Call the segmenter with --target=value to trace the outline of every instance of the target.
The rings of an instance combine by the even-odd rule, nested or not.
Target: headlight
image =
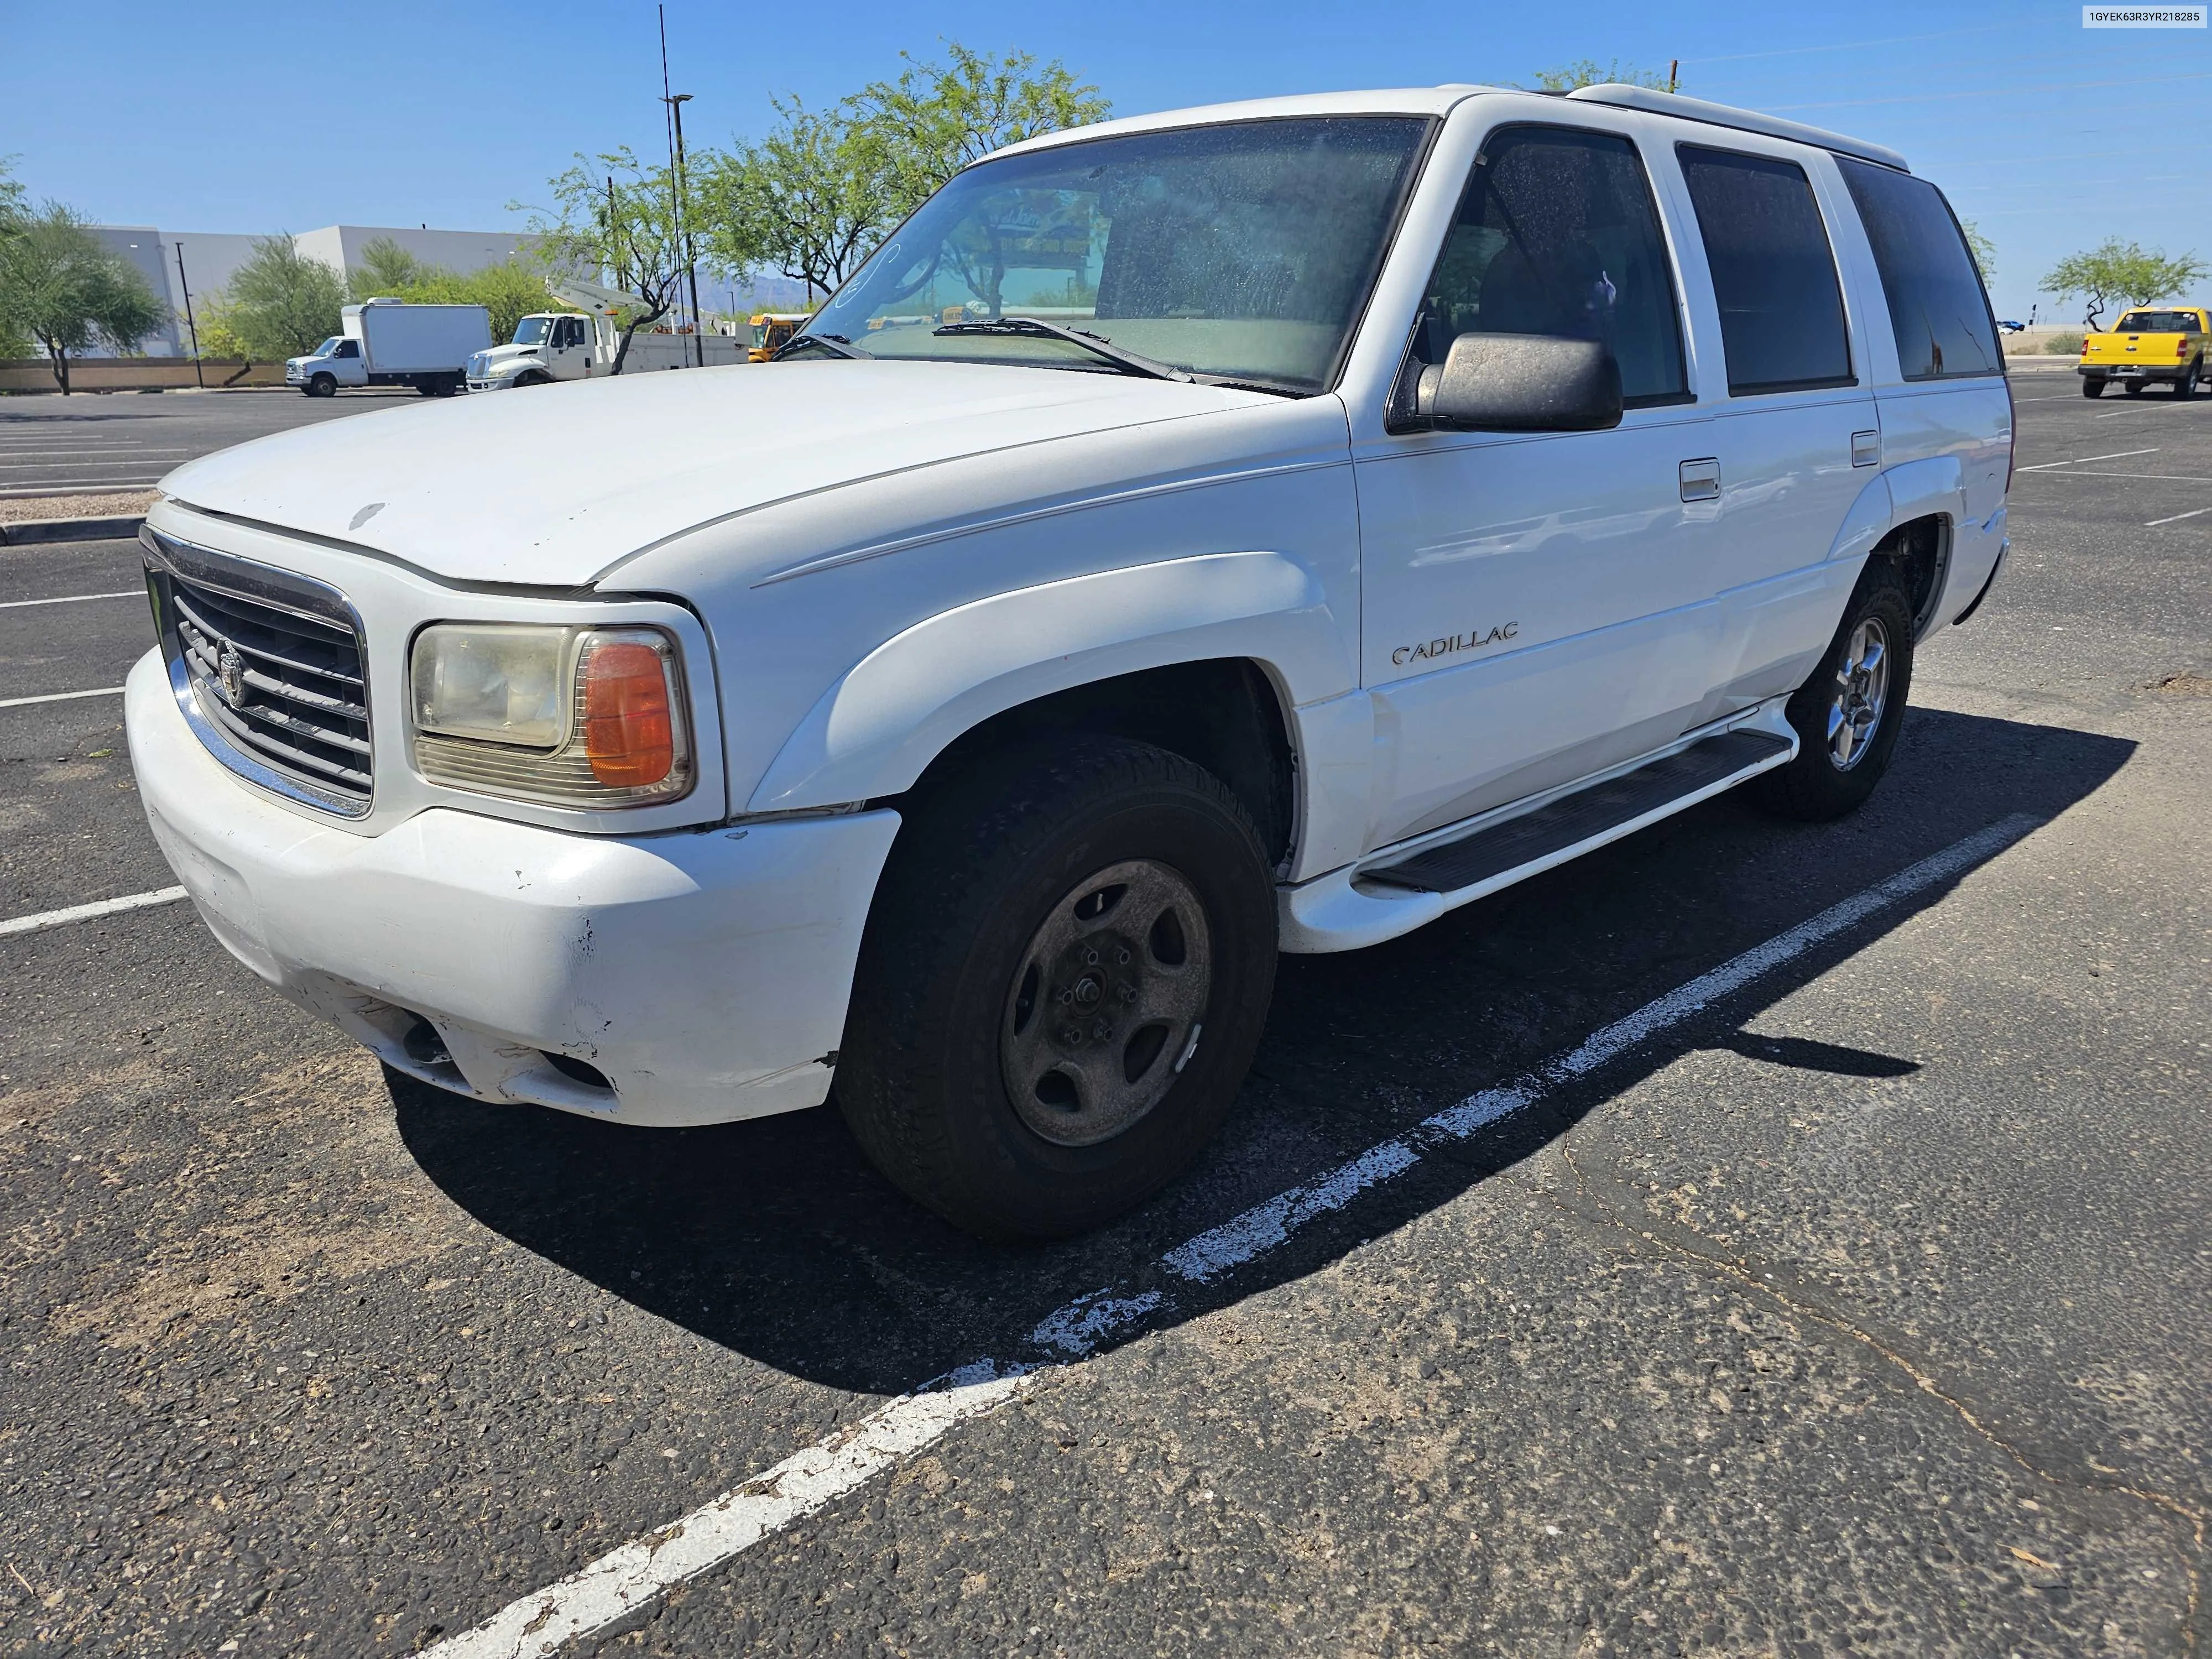
[[[597,808],[659,803],[686,794],[694,781],[680,657],[674,640],[658,629],[636,627],[597,629],[514,624],[436,624],[416,635],[410,664],[410,704],[416,767],[434,783],[558,805]]]

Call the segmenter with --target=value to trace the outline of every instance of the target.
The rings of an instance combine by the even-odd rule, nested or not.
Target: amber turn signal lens
[[[603,785],[629,787],[652,786],[667,778],[676,762],[676,745],[668,674],[661,652],[649,644],[610,640],[592,645],[582,665],[584,745],[593,776]]]

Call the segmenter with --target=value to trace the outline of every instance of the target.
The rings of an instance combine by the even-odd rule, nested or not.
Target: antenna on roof
[[[1667,89],[1671,94],[1676,93],[1678,89],[1679,59],[1670,60]]]

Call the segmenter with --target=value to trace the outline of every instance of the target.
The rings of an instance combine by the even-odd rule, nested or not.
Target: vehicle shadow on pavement
[[[1920,890],[1534,1107],[1438,1153],[1214,1284],[1163,1281],[1162,1253],[1482,1090],[1504,1084],[1652,1000],[1956,842],[2016,813],[2046,821],[2088,796],[2128,762],[2133,743],[2076,730],[1916,708],[1890,778],[1859,815],[1819,826],[1777,820],[1727,796],[1444,919],[1404,940],[1341,957],[1284,957],[1267,1036],[1228,1128],[1194,1171],[1123,1221],[1079,1241],[1017,1250],[981,1244],[919,1210],[865,1163],[834,1109],[703,1129],[653,1132],[534,1109],[481,1105],[388,1073],[401,1136],[429,1179],[485,1226],[637,1306],[758,1362],[821,1385],[876,1394],[898,1393],[975,1360],[1036,1358],[1036,1323],[1077,1296],[1167,1282],[1173,1294],[1150,1326],[1187,1319],[1325,1267],[1358,1243],[1401,1226],[1534,1154],[1588,1113],[1686,1052],[1719,1047],[1775,1064],[1865,1079],[1906,1075],[1917,1062],[1843,1044],[1745,1033],[1752,1018],[1940,899],[1971,872]]]

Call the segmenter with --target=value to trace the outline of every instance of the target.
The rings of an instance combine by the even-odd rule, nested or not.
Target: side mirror
[[[1576,431],[1607,429],[1619,425],[1623,406],[1620,369],[1611,352],[1600,342],[1556,336],[1468,332],[1455,338],[1444,363],[1423,368],[1414,389],[1414,413],[1420,425],[1446,430]]]

